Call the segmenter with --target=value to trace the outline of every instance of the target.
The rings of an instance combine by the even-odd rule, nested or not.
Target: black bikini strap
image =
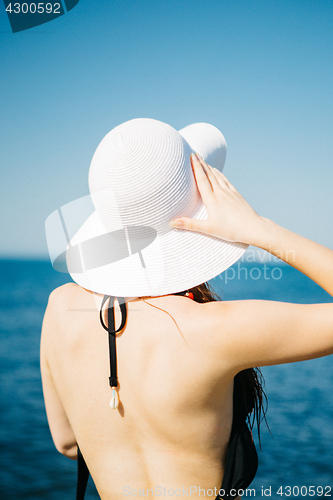
[[[116,333],[120,332],[124,327],[126,322],[127,316],[127,310],[126,303],[123,297],[118,297],[118,301],[122,315],[121,325],[116,331],[115,328],[114,305],[115,296],[111,296],[105,295],[103,299],[101,304],[100,315],[100,320],[103,327],[109,334],[109,345],[110,367],[110,373],[109,382],[111,387],[118,387],[117,370],[116,341]],[[103,318],[103,307],[109,299],[108,310],[108,325],[105,325]]]
[[[84,500],[84,498],[89,477],[89,471],[84,459],[81,453],[79,446],[77,448],[77,481],[76,500]]]

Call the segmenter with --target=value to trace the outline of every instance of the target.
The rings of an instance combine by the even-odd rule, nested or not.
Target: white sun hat
[[[226,155],[226,142],[221,132],[214,126],[204,123],[192,124],[179,131],[167,124],[153,119],[134,119],[119,125],[106,135],[99,145],[93,157],[89,172],[89,187],[95,210],[85,221],[73,237],[68,242],[66,253],[67,269],[74,281],[82,287],[97,293],[125,297],[166,295],[189,289],[213,278],[235,263],[245,252],[247,245],[227,242],[204,234],[171,228],[169,222],[179,217],[187,217],[204,220],[208,216],[197,188],[190,161],[190,153],[198,152],[208,164],[222,171]]]

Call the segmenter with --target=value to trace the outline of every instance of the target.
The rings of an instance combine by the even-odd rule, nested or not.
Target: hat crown
[[[107,134],[98,146],[91,163],[89,174],[89,187],[96,210],[104,226],[111,231],[128,225],[151,226],[159,232],[170,230],[168,224],[170,220],[178,216],[190,215],[200,202],[200,196],[197,189],[190,162],[191,148],[182,135],[169,125],[153,119],[134,119],[120,125]]]

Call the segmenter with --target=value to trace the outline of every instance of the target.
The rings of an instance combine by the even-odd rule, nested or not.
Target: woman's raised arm
[[[202,321],[197,322],[198,327],[210,332],[206,339],[210,346],[210,355],[218,362],[222,355],[230,365],[230,369],[236,373],[244,368],[305,360],[333,353],[333,303],[304,305],[260,300],[243,300],[224,303],[216,302],[205,304]],[[267,251],[280,258],[305,274],[333,296],[333,251],[325,247],[292,232],[257,214],[226,178],[223,174],[209,166],[199,158],[192,156],[192,164],[198,188],[208,212],[208,218],[204,221],[182,218],[170,223],[173,227],[205,233],[229,241],[254,245]]]

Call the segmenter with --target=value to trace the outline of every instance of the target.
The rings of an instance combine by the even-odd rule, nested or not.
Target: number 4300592
[[[14,3],[12,8],[12,2],[6,7],[6,11],[10,13],[30,13],[32,14],[39,13],[41,14],[45,12],[48,13],[52,13],[56,14],[57,13],[61,14],[60,7],[60,3],[30,3],[31,4],[23,3]]]

